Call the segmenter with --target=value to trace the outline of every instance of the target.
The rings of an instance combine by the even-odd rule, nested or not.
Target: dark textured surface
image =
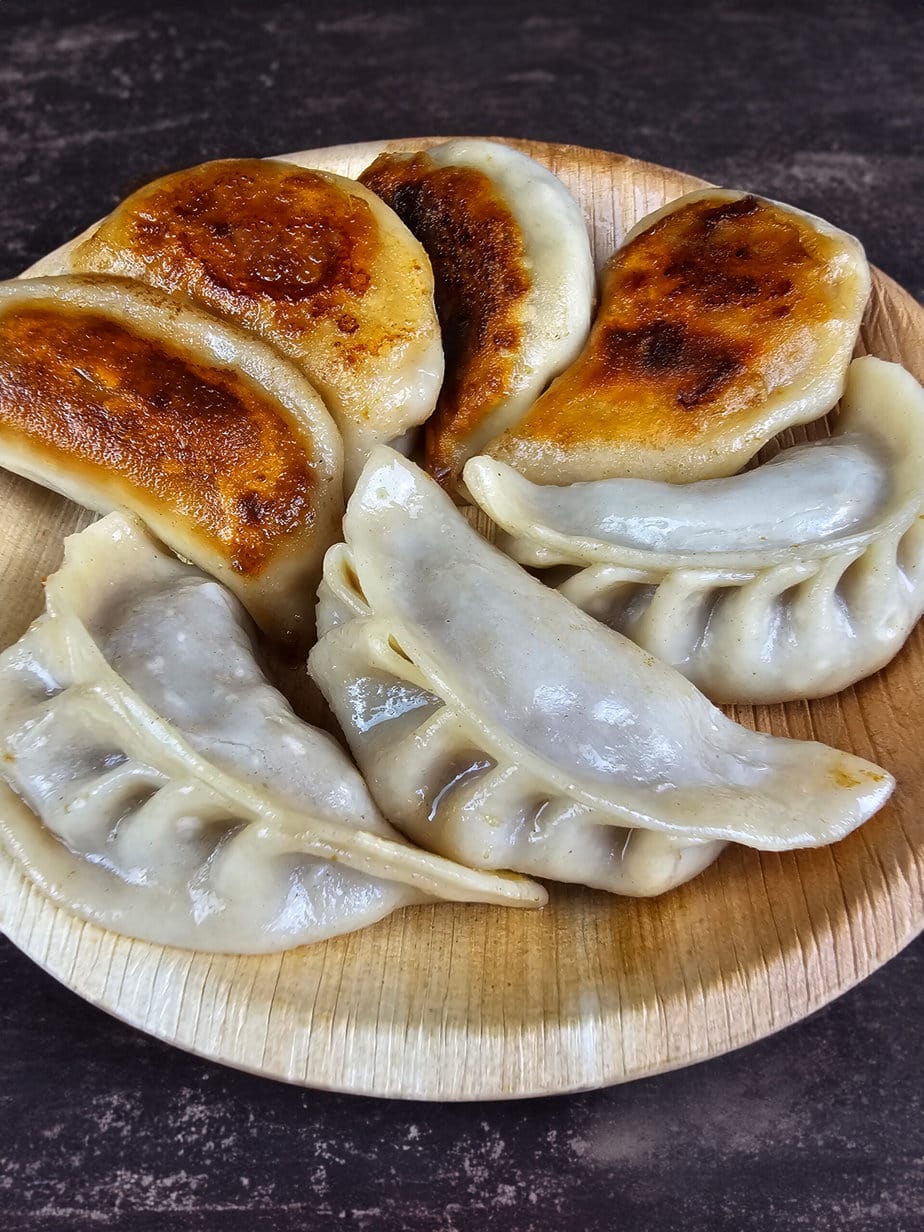
[[[528,1232],[567,1229],[681,1232],[789,1229],[913,1232],[924,1227],[924,1105],[920,1026],[924,1000],[924,945],[919,941],[859,988],[804,1023],[745,1051],[689,1070],[610,1091],[513,1105],[447,1106],[394,1104],[288,1089],[193,1060],[121,1026],[54,984],[7,944],[0,945],[0,1229],[5,1232],[118,1228],[173,1232],[337,1228]],[[860,234],[874,260],[920,297],[924,292],[923,5],[911,2],[771,3],[550,4],[476,3],[434,6],[201,3],[126,5],[0,0],[0,275],[10,275],[108,210],[127,190],[163,171],[218,155],[253,154],[421,132],[510,134],[611,148],[777,196],[821,213]]]

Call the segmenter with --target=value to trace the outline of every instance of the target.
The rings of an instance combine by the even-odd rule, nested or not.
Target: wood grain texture
[[[597,1087],[692,1063],[748,1043],[795,1021],[849,988],[897,952],[924,925],[924,776],[915,745],[917,690],[924,677],[924,642],[918,629],[894,664],[868,681],[822,702],[735,708],[735,718],[765,731],[823,740],[879,762],[895,773],[899,785],[892,804],[855,834],[832,848],[770,856],[732,847],[703,876],[658,900],[630,900],[572,887],[552,886],[550,906],[537,914],[458,904],[406,909],[367,931],[265,959],[192,953],[135,942],[81,923],[54,906],[0,854],[0,925],[15,944],[64,984],[122,1019],[183,1048],[243,1069],[309,1086],[386,1096],[457,1100],[522,1096]],[[585,207],[599,264],[639,217],[702,181],[629,158],[575,147],[511,141],[558,172]],[[0,478],[0,517],[9,531],[0,550],[0,645],[13,641],[42,607],[40,580],[61,560],[61,538],[92,516],[20,479]],[[924,380],[924,311],[893,282],[878,271],[858,350],[901,361]],[[383,148],[416,148],[429,143],[416,140],[331,148],[302,156],[314,165],[354,176]]]

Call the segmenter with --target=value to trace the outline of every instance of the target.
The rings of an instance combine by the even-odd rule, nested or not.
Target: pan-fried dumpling
[[[91,235],[54,258],[55,268],[40,266],[41,272],[94,271],[130,277],[195,299],[213,311],[261,335],[297,363],[320,392],[344,435],[348,480],[357,474],[372,444],[401,437],[430,414],[436,401],[444,368],[429,261],[417,240],[377,196],[353,180],[279,160],[227,159],[203,164],[159,179],[132,194]]]
[[[603,279],[602,304],[583,354],[516,423],[482,450],[539,483],[564,483],[625,475],[680,482],[733,474],[782,428],[814,419],[831,409],[840,395],[870,288],[868,264],[858,241],[824,221],[794,208],[735,191],[710,188],[686,194],[640,221],[608,263]]]
[[[313,625],[312,600],[324,552],[337,535],[343,507],[341,441],[322,401],[301,372],[265,343],[153,288],[126,280],[84,276],[11,281],[0,285],[0,464],[101,513],[123,507],[139,514],[165,543],[224,582],[243,601],[260,626],[276,636],[303,640]]]
[[[428,251],[436,277],[436,299],[446,356],[446,374],[436,413],[426,427],[427,469],[452,488],[466,459],[522,416],[550,380],[576,357],[587,336],[595,292],[595,276],[586,225],[579,206],[558,178],[533,159],[502,144],[478,140],[453,140],[417,154],[384,153],[359,178],[398,213]]]
[[[898,652],[924,609],[924,389],[900,365],[868,357],[852,362],[834,436],[785,450],[764,465],[738,476],[679,486],[634,479],[601,480],[561,487],[535,485],[504,464],[480,456],[468,462],[464,478],[476,502],[508,533],[499,546],[530,567],[569,566],[573,571],[558,587],[572,602],[678,669],[715,701],[768,702],[827,695],[877,671]]]
[[[371,456],[346,511],[344,544],[328,552],[319,600],[320,640],[309,655],[309,670],[333,708],[375,800],[390,819],[416,842],[478,868],[506,868],[635,895],[659,893],[702,870],[727,840],[769,850],[826,844],[848,833],[884,804],[894,785],[890,775],[872,764],[821,745],[756,734],[730,721],[678,673],[586,615],[480,538],[434,483],[395,452],[382,449]]]
[[[478,873],[410,847],[381,817],[354,767],[330,736],[300,721],[256,666],[240,607],[228,592],[194,568],[165,555],[134,520],[113,514],[66,541],[64,566],[47,582],[47,612],[0,659],[0,835],[34,881],[63,906],[104,927],[162,944],[229,952],[264,952],[283,949],[360,928],[407,904],[436,898],[539,906],[546,893],[525,879]]]

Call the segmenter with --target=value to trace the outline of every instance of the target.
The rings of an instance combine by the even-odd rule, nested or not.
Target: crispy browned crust
[[[273,329],[292,340],[307,339],[322,324],[338,333],[347,362],[359,362],[365,354],[374,354],[394,336],[375,337],[368,321],[358,335],[362,301],[372,285],[372,272],[380,247],[378,225],[367,202],[314,171],[272,160],[230,159],[206,163],[159,179],[129,197],[75,255],[78,268],[86,254],[94,265],[102,248],[112,253],[116,262],[134,261],[143,280],[170,292],[180,292],[249,327],[257,328],[269,313]]]
[[[446,358],[446,374],[437,407],[426,428],[426,462],[428,470],[442,483],[455,476],[464,457],[464,442],[481,420],[512,392],[522,325],[521,305],[530,288],[521,229],[485,173],[464,166],[437,167],[425,153],[407,157],[383,154],[360,177],[361,182],[384,200],[416,236],[430,257],[435,279],[435,296]]]
[[[798,360],[799,325],[812,326],[829,314],[831,299],[828,268],[837,241],[813,229],[809,221],[748,195],[736,200],[699,199],[665,216],[613,256],[605,273],[602,306],[584,353],[539,400],[517,434],[565,448],[574,441],[638,442],[655,449],[681,439],[699,437],[717,421],[764,399],[773,381],[772,366]]]
[[[110,482],[114,476],[146,494],[157,505],[191,520],[207,544],[243,576],[257,576],[270,559],[277,544],[296,528],[314,522],[312,495],[316,480],[306,447],[275,405],[252,381],[230,369],[196,364],[166,344],[142,336],[100,313],[70,309],[51,303],[16,307],[0,316],[0,434],[8,440],[24,440],[51,460],[60,459],[62,469],[81,468]]]

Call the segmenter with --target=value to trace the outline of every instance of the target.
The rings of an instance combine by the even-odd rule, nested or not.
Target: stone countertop
[[[924,1226],[924,1095],[920,1027],[924,1006],[924,943],[920,939],[860,987],[792,1029],[728,1057],[628,1086],[583,1095],[507,1104],[442,1105],[392,1103],[288,1088],[193,1059],[115,1022],[54,983],[6,942],[0,942],[0,1230],[90,1232],[95,1228],[190,1232],[349,1228],[415,1232],[609,1232],[732,1232],[786,1229],[912,1232]],[[648,5],[467,2],[439,5],[200,2],[133,4],[0,0],[0,276],[10,276],[105,212],[130,189],[168,170],[220,155],[258,154],[415,133],[512,135],[610,148],[774,196],[825,215],[863,238],[872,259],[920,298],[924,295],[924,231],[917,220],[924,189],[924,5],[912,2],[741,0],[699,5],[673,0]]]

